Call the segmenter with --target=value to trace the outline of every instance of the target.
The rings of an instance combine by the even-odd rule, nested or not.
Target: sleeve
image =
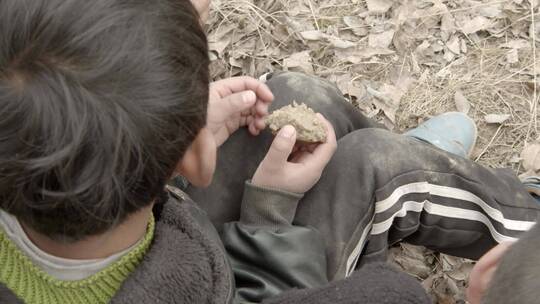
[[[228,223],[224,226],[221,237],[224,244],[234,272],[236,283],[236,297],[235,302],[240,303],[250,302],[258,303],[265,299],[277,296],[283,292],[295,288],[311,288],[324,285],[328,283],[324,241],[317,231],[308,227],[294,226],[292,222],[300,199],[303,195],[272,189],[258,187],[250,183],[246,182],[239,222]]]
[[[307,303],[314,304],[377,304],[381,303],[390,304],[430,304],[432,301],[417,280],[411,276],[401,271],[395,269],[391,266],[385,263],[373,263],[364,266],[350,277],[343,280],[333,282],[324,286],[311,289],[301,289],[291,290],[273,298],[264,300],[263,304],[303,304]]]

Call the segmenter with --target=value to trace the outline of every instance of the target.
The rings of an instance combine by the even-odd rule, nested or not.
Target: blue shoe
[[[536,201],[540,203],[540,177],[538,176],[530,176],[523,179],[522,182],[525,188],[533,197]]]
[[[443,150],[456,155],[466,158],[471,154],[477,138],[477,129],[473,120],[465,114],[460,112],[449,112],[434,117],[419,125],[417,128],[407,131],[404,135],[429,143]]]

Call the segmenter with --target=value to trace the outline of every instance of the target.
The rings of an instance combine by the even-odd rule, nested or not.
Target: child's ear
[[[469,277],[469,286],[467,290],[467,295],[468,303],[473,304],[480,304],[483,297],[489,287],[489,285],[502,258],[513,243],[501,243],[492,249],[478,260]]]
[[[193,142],[189,147],[178,164],[175,171],[188,179],[189,182],[195,186],[200,187],[207,187],[212,181],[212,180],[216,165],[216,161],[217,147],[212,133],[205,127],[199,133]]]

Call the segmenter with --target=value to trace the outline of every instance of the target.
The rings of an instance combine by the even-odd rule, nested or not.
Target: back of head
[[[197,13],[188,0],[0,0],[0,208],[14,215],[33,229],[50,237],[74,240],[101,233],[123,221],[128,215],[148,205],[162,190],[174,167],[205,122],[208,93],[208,62],[206,38],[200,26]]]
[[[507,304],[511,303],[528,304],[535,304],[540,302],[540,225],[537,224],[528,232],[521,237],[519,241],[512,245],[508,251],[503,257],[497,268],[496,272],[481,303],[492,304]]]

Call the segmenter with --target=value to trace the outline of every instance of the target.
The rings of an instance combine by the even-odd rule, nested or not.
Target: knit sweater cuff
[[[298,204],[303,195],[301,194],[253,185],[249,180],[245,184],[241,210],[240,222],[244,224],[277,227],[285,225],[290,227],[294,218]]]

